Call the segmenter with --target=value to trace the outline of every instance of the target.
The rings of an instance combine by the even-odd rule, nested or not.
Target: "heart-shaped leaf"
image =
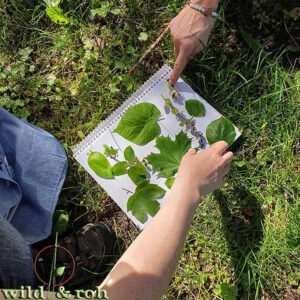
[[[110,162],[108,160],[102,153],[98,152],[91,152],[89,155],[88,160],[88,164],[93,171],[100,177],[110,179],[108,178],[113,178],[112,169]]]
[[[125,161],[121,161],[123,162],[119,162],[115,164],[112,168],[112,172],[114,176],[118,176],[126,174],[128,165],[129,164]]]
[[[198,100],[194,99],[190,99],[185,101],[185,107],[187,111],[191,116],[196,117],[204,117],[206,113],[206,111],[204,105]]]
[[[160,134],[160,127],[158,123],[158,119],[160,116],[160,112],[154,104],[148,103],[140,103],[136,105],[129,108],[125,113],[114,132],[116,132],[126,139],[136,144],[141,146],[147,144]]]
[[[223,117],[211,122],[208,126],[206,130],[206,137],[209,144],[212,144],[219,141],[224,141],[228,143],[228,145],[231,145],[234,141],[236,136],[236,132],[234,127],[232,123],[224,117]]]
[[[138,186],[144,182],[146,181],[146,177],[147,171],[144,165],[140,163],[139,163],[129,168],[128,173],[128,175],[133,182]]]
[[[158,186],[154,184],[150,184],[148,180],[137,187],[134,194],[128,199],[127,206],[127,211],[131,211],[134,216],[138,220],[142,223],[145,223],[149,217],[147,215],[155,216],[160,207],[160,205],[156,198],[162,198],[165,194],[165,190]]]

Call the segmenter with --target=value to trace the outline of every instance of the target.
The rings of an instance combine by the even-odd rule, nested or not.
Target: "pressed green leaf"
[[[133,162],[137,159],[136,158],[133,148],[130,146],[128,146],[124,151],[124,158],[129,162]]]
[[[88,160],[88,164],[93,171],[99,176],[103,178],[113,178],[112,169],[110,162],[108,160],[102,153],[98,152],[91,152],[89,155]]]
[[[210,145],[211,144],[212,144],[219,141],[224,141],[226,142],[230,145],[234,142],[236,135],[235,129],[232,123],[224,117],[223,117],[211,122],[208,126],[206,130],[206,137]]]
[[[53,227],[52,231],[53,235],[55,233],[61,234],[65,232],[69,223],[69,215],[67,211],[63,210],[57,210],[54,212],[53,219]]]
[[[125,113],[114,132],[116,132],[126,139],[138,145],[144,145],[148,143],[158,136],[160,132],[160,127],[158,123],[158,119],[160,116],[160,112],[154,104],[148,103],[140,103],[136,105],[129,108]]]
[[[175,177],[170,177],[172,178],[168,178],[165,182],[165,184],[170,190],[175,180]]]
[[[156,198],[162,198],[165,194],[165,190],[158,186],[154,184],[150,184],[148,180],[137,187],[134,194],[128,199],[127,206],[127,211],[131,211],[134,216],[138,220],[142,223],[145,223],[149,217],[147,215],[155,216],[159,209],[160,205]]]
[[[175,141],[172,141],[170,137],[166,137],[162,136],[156,139],[156,148],[160,149],[160,154],[152,153],[146,157],[147,161],[152,165],[153,171],[159,172],[158,177],[168,178],[174,175],[177,171],[180,163],[183,156],[191,147],[191,139],[187,135],[187,134],[181,131],[175,138]]]
[[[133,182],[138,186],[144,182],[146,181],[146,177],[147,171],[144,165],[140,163],[139,163],[129,168],[128,173],[128,175]]]
[[[206,113],[206,111],[204,105],[198,100],[194,99],[190,99],[185,101],[185,107],[187,111],[191,116],[196,117],[204,117]]]
[[[71,22],[70,18],[69,18],[63,13],[62,9],[57,6],[51,6],[46,9],[46,13],[48,16],[54,23],[59,24],[67,24]]]
[[[125,161],[121,162],[119,162],[115,164],[112,168],[112,172],[114,176],[118,176],[126,174],[128,165],[129,164]]]
[[[63,267],[57,267],[55,271],[56,276],[59,277],[63,276],[63,275],[65,271],[65,266],[61,266]]]

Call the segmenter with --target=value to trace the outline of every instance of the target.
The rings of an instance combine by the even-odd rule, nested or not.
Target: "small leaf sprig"
[[[186,130],[190,132],[197,140],[199,145],[198,149],[204,149],[204,140],[205,142],[204,134],[194,126],[196,123],[192,116],[190,119],[186,117],[183,112],[181,112],[174,106],[169,98],[166,98],[162,95],[161,95],[164,100],[165,104],[165,107],[168,107],[173,115],[175,115],[177,120],[181,123],[178,124],[182,127],[186,126]]]
[[[104,149],[104,155],[105,155],[111,158],[116,159],[116,157],[118,154],[118,149],[115,149],[111,146],[109,146],[105,144],[103,145]]]

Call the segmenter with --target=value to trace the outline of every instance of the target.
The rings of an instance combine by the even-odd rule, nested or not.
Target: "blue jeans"
[[[35,282],[34,269],[33,264],[33,260],[30,247],[29,247],[24,239],[18,231],[5,219],[0,215],[0,239],[1,243],[0,250],[0,288],[3,289],[3,288],[16,289],[26,285],[33,286]]]
[[[28,244],[32,244],[46,238],[50,234],[52,226],[52,218],[67,171],[67,156],[61,144],[51,135],[47,132],[30,124],[18,119],[4,109],[0,109],[0,215],[12,224],[23,237]],[[6,243],[2,239],[1,244]]]

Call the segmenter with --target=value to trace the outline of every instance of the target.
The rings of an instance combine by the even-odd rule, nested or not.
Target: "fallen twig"
[[[154,49],[155,49],[165,36],[168,33],[169,29],[169,25],[167,25],[167,27],[165,29],[156,40],[153,44],[151,44],[142,56],[133,66],[129,71],[129,75],[133,75],[135,71],[138,67],[144,60],[150,52]]]

